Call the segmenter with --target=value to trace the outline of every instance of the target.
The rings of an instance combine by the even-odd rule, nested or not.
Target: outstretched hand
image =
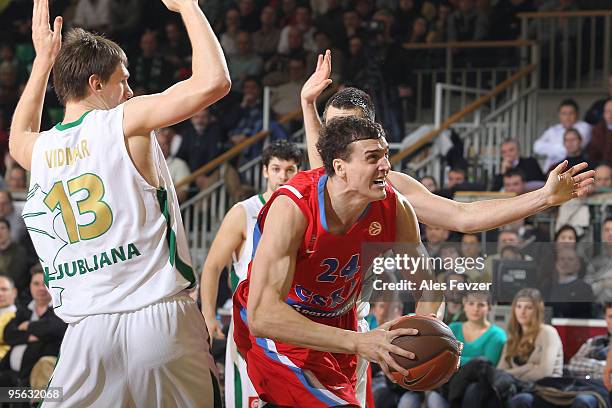
[[[32,39],[37,58],[41,58],[52,65],[56,58],[61,47],[61,33],[63,21],[62,16],[57,16],[54,20],[54,26],[52,32],[49,22],[49,7],[48,0],[34,0],[32,22]]]
[[[589,191],[590,185],[594,183],[594,170],[579,173],[589,166],[584,162],[576,165],[566,171],[568,161],[564,161],[549,173],[547,182],[544,187],[547,201],[550,205],[559,205],[573,198],[582,197],[586,196]]]
[[[310,103],[314,103],[319,95],[333,82],[330,78],[331,72],[331,54],[330,50],[326,50],[325,55],[318,54],[316,70],[304,84],[301,91],[301,98],[303,102]]]

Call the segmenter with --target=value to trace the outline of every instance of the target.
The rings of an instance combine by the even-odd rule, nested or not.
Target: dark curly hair
[[[382,139],[385,135],[384,130],[380,124],[366,119],[354,116],[348,116],[335,119],[327,124],[322,128],[319,140],[316,146],[319,153],[322,159],[326,173],[330,175],[336,174],[333,167],[333,160],[338,158],[348,162],[352,151],[351,144],[356,141],[372,139]]]
[[[285,140],[277,140],[266,147],[262,153],[262,164],[267,167],[273,157],[275,157],[281,160],[290,161],[294,161],[299,169],[301,165],[302,157],[303,156],[301,150],[295,144]]]
[[[339,109],[360,109],[363,117],[371,121],[375,121],[375,109],[371,98],[367,93],[359,89],[350,87],[341,90],[334,94],[326,103],[324,111],[324,119],[328,115],[326,115],[329,105]]]

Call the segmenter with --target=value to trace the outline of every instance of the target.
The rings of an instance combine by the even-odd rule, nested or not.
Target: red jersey
[[[325,185],[328,177],[322,168],[298,173],[290,182],[277,190],[260,212],[253,239],[253,255],[264,228],[268,210],[277,197],[283,195],[289,197],[296,203],[307,220],[307,227],[297,257],[293,280],[286,302],[299,312],[308,317],[321,323],[329,324],[327,319],[341,316],[353,309],[361,290],[364,264],[367,270],[373,259],[363,259],[361,246],[365,243],[394,242],[396,237],[396,196],[392,188],[386,186],[386,198],[369,204],[359,219],[346,233],[341,235],[330,233],[327,224],[324,205]],[[251,270],[250,265],[247,277],[236,290],[236,299],[246,308]]]

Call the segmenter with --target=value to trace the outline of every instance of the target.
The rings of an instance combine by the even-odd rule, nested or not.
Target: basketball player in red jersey
[[[412,207],[384,182],[389,169],[388,148],[381,125],[356,117],[348,117],[334,121],[324,128],[317,146],[325,167],[300,173],[275,193],[261,211],[255,233],[256,252],[247,278],[238,288],[234,297],[235,339],[241,354],[246,358],[249,375],[261,399],[276,406],[287,407],[302,407],[359,406],[355,393],[357,355],[379,364],[388,375],[390,368],[408,374],[391,357],[390,352],[414,359],[414,354],[390,344],[397,336],[417,334],[413,328],[389,331],[390,323],[368,333],[357,333],[356,299],[360,292],[362,275],[373,259],[364,259],[361,249],[363,243],[390,242],[420,243],[417,221]],[[442,297],[431,296],[427,301],[420,301],[416,312],[426,314],[436,312]]]

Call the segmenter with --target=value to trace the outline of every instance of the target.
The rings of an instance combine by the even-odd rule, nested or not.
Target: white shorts
[[[214,362],[209,350],[208,336],[204,320],[194,301],[188,296],[182,293],[133,312],[93,315],[69,325],[62,344],[58,361],[49,386],[63,388],[63,402],[43,402],[42,407],[113,407],[214,408],[221,407],[221,396]]]
[[[365,359],[358,355],[357,373],[356,394],[357,399],[360,403],[361,407],[366,407],[367,383],[367,373],[369,362]],[[358,322],[358,333],[364,333],[370,331],[368,322],[364,319],[360,319]]]
[[[232,318],[228,333],[225,361],[225,408],[257,408],[259,399],[257,393],[248,376],[246,362],[239,353],[235,342],[233,336],[234,327]]]

